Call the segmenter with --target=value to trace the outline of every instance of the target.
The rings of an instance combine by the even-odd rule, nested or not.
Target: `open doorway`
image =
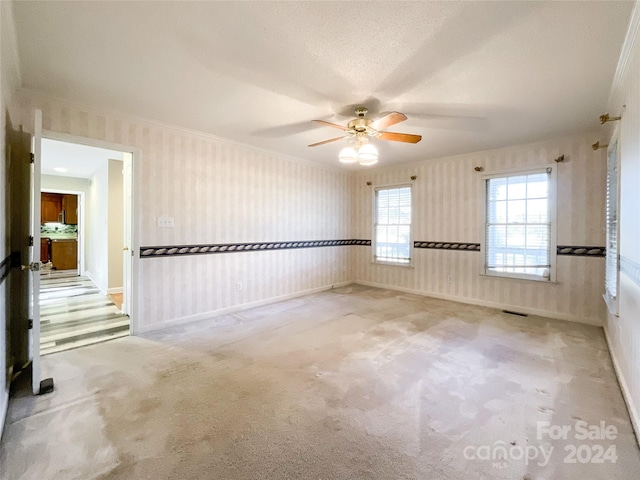
[[[84,346],[129,335],[131,330],[131,261],[132,184],[131,177],[133,157],[131,152],[108,149],[46,137],[42,140],[41,208],[41,255],[44,268],[41,272],[40,303],[40,346],[42,355]]]
[[[53,187],[65,186],[78,188],[83,180],[69,177],[43,175],[41,190],[41,229],[40,260],[45,266],[45,271],[55,270],[58,274],[64,272],[71,276],[84,274],[84,239],[83,230],[84,220],[82,216],[84,209],[84,198],[85,192],[81,190],[71,190]]]

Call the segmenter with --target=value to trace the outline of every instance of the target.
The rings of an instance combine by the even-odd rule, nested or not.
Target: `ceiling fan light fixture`
[[[363,166],[371,166],[378,162],[379,154],[377,149],[374,145],[369,143],[369,137],[381,140],[416,144],[423,138],[419,135],[385,131],[388,127],[407,120],[406,114],[394,111],[374,120],[367,118],[368,110],[364,107],[360,107],[355,110],[356,117],[345,126],[321,120],[312,120],[316,123],[344,131],[343,137],[333,138],[307,145],[311,148],[341,140],[343,138],[350,138],[350,146],[343,148],[338,155],[339,161],[346,164],[358,163]]]
[[[340,151],[338,159],[342,163],[349,164],[357,162],[359,158],[358,153],[354,148],[350,147],[345,147]]]
[[[379,154],[377,149],[372,143],[366,143],[359,147],[357,154],[361,165],[373,164],[377,162]]]

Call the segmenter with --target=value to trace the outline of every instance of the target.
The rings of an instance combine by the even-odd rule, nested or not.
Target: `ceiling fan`
[[[314,147],[333,142],[346,138],[351,138],[351,146],[344,148],[339,155],[339,160],[343,163],[359,163],[366,166],[375,164],[378,160],[378,152],[374,145],[369,142],[369,137],[384,140],[417,144],[423,138],[419,135],[383,131],[384,129],[408,119],[405,115],[399,112],[392,112],[375,120],[366,117],[368,109],[364,107],[359,107],[354,110],[357,117],[344,126],[322,120],[313,120],[313,122],[326,126],[342,130],[346,135],[307,145],[310,147]]]

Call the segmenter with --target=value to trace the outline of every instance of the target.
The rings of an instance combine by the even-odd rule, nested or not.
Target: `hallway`
[[[88,277],[78,276],[75,271],[43,273],[41,279],[40,297],[41,315],[41,355],[72,349],[129,335],[129,317],[121,313],[118,307],[107,296],[102,294]]]

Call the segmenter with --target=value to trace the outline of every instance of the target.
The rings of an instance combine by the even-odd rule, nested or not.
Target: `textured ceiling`
[[[337,166],[337,154],[345,141],[309,148],[305,145],[340,135],[340,131],[311,124],[312,118],[345,123],[352,117],[353,107],[364,103],[374,115],[398,109],[410,118],[389,130],[423,135],[423,141],[416,145],[377,141],[381,154],[379,165],[438,157],[545,139],[595,128],[606,103],[632,6],[632,2],[462,2],[106,2],[15,2],[14,8],[23,85],[58,97],[129,112],[310,160]]]

